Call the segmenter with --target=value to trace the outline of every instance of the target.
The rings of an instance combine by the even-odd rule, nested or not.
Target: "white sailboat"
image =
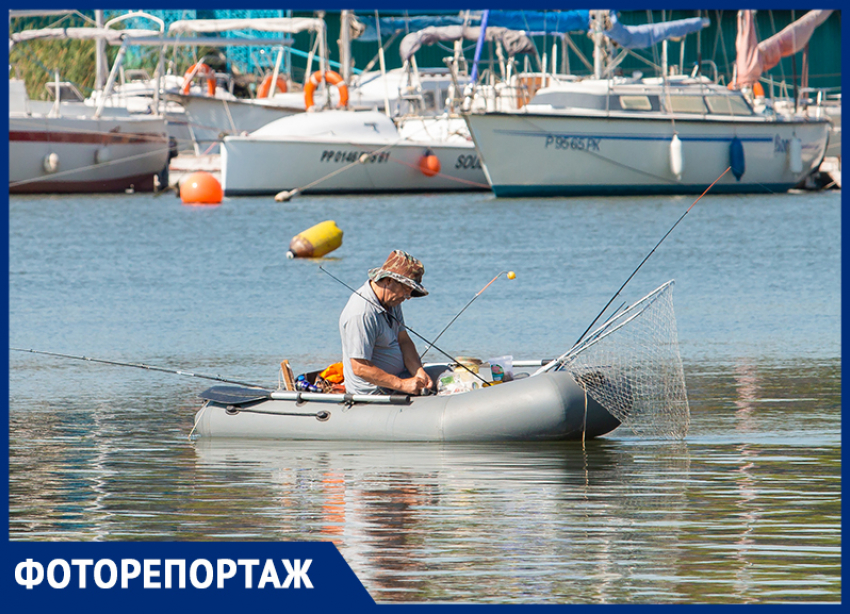
[[[55,81],[53,102],[30,100],[22,80],[9,79],[9,193],[152,191],[155,186],[155,175],[161,183],[167,182],[167,167],[169,156],[169,143],[164,117],[155,115],[133,115],[125,109],[107,108],[102,104],[91,106],[79,101],[63,101],[62,88],[58,76]],[[10,35],[10,45],[43,38],[72,38],[86,40],[102,40],[122,46],[111,72],[105,96],[111,88],[126,49],[122,42],[126,37],[156,35],[153,31],[122,31],[100,28],[57,28],[25,31]]]
[[[471,111],[465,117],[496,196],[590,195],[599,194],[671,194],[700,193],[730,166],[733,172],[723,177],[713,188],[716,192],[784,191],[796,185],[821,163],[827,143],[828,123],[824,119],[802,117],[786,119],[756,113],[739,91],[726,89],[698,75],[669,77],[664,60],[661,78],[614,77],[603,74],[603,60],[607,37],[642,38],[652,44],[664,38],[664,33],[624,29],[608,11],[591,11],[590,29],[595,39],[595,76],[591,79],[553,79],[519,110]],[[662,42],[662,57],[666,57],[666,45]],[[673,22],[673,27],[689,25]],[[695,21],[693,28],[703,27]]]
[[[338,193],[488,190],[488,184],[465,123],[452,107],[460,87],[456,68],[445,76],[446,83],[441,87],[434,87],[433,73],[416,68],[414,55],[421,45],[450,40],[458,45],[465,40],[479,40],[481,27],[451,26],[432,26],[405,36],[399,45],[404,66],[398,71],[412,87],[398,88],[406,94],[409,104],[419,100],[418,109],[427,113],[389,115],[376,111],[344,111],[334,110],[294,115],[277,120],[250,134],[224,137],[222,151],[222,183],[226,195],[248,195],[273,194],[295,190],[301,193]],[[494,27],[487,31],[489,40],[511,38],[508,54],[527,53],[534,47],[524,34]],[[454,66],[461,50],[457,45]]]

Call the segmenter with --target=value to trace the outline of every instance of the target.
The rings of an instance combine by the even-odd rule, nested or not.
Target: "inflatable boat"
[[[229,437],[304,440],[351,440],[455,442],[580,439],[597,437],[615,430],[621,423],[585,392],[568,371],[553,371],[456,394],[419,396],[399,395],[359,395],[273,390],[235,386],[214,386],[198,395],[206,402],[196,414],[194,432],[203,437]],[[430,365],[426,368],[433,377],[445,369],[447,365]]]

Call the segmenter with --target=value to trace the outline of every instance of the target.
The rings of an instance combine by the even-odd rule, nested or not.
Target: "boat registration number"
[[[481,169],[481,164],[479,158],[475,155],[464,155],[462,154],[458,156],[455,166],[455,169]]]
[[[359,161],[365,153],[366,158],[362,163],[380,163],[387,162],[390,156],[389,152],[372,153],[353,150],[324,150],[320,157],[320,162],[335,163],[347,162],[348,163]]]
[[[601,138],[593,137],[565,136],[551,135],[547,135],[545,142],[545,149],[551,146],[555,149],[585,150],[588,151],[599,151]]]

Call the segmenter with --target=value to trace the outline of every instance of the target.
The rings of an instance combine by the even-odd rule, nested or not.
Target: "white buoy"
[[[797,174],[801,173],[803,169],[802,154],[802,143],[800,138],[792,137],[787,148],[789,169],[793,173]]]
[[[44,158],[43,165],[45,172],[49,173],[53,173],[57,171],[59,167],[59,156],[54,152],[52,152]]]
[[[677,180],[681,179],[684,168],[684,162],[682,148],[682,144],[677,134],[674,134],[670,144],[670,167],[671,173],[675,176]]]
[[[285,202],[290,200],[300,192],[297,188],[292,190],[286,190],[282,191],[275,195],[274,200],[277,202]]]

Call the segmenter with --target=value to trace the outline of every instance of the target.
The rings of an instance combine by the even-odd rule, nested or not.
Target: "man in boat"
[[[340,317],[339,326],[342,341],[344,377],[346,392],[352,394],[385,394],[397,391],[408,394],[418,395],[433,387],[433,382],[424,369],[415,346],[406,329],[401,304],[410,297],[425,297],[428,293],[421,284],[424,268],[421,262],[404,251],[394,250],[382,266],[369,271],[369,280],[350,297]]]

